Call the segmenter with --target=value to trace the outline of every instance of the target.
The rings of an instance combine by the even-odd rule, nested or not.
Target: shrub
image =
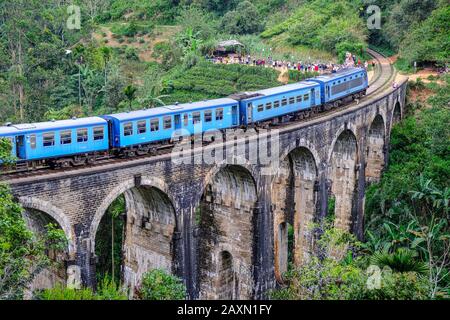
[[[315,72],[303,72],[296,70],[289,70],[289,80],[295,82],[299,82],[306,79],[315,77],[319,75],[319,73]]]
[[[98,300],[126,300],[128,299],[127,295],[127,291],[119,285],[116,284],[115,281],[108,276],[105,276],[100,283],[98,287],[98,289],[96,293],[96,296]]]
[[[387,267],[391,269],[396,272],[415,272],[421,274],[428,274],[428,267],[425,263],[418,261],[417,256],[417,252],[410,250],[406,248],[398,248],[395,252],[391,254],[387,252],[376,252],[371,258],[371,263],[380,267],[380,268]]]
[[[331,222],[324,222],[323,226],[312,226],[312,231],[320,231],[321,235],[317,243],[317,255],[313,255],[303,264],[287,272],[283,277],[287,283],[280,289],[271,291],[269,295],[272,299],[295,300],[359,300],[363,299],[380,300],[392,300],[429,299],[429,288],[427,278],[416,272],[393,272],[388,269],[382,270],[373,266],[368,267],[368,259],[360,253],[361,244],[356,241],[354,236],[333,227]],[[402,270],[409,270],[421,268],[403,268]],[[401,261],[409,260],[405,258]]]
[[[146,300],[182,300],[186,298],[186,289],[181,279],[167,273],[165,270],[155,269],[145,274],[142,279],[142,283],[138,291],[138,295],[141,299]]]
[[[59,284],[54,287],[50,289],[46,289],[36,293],[35,294],[36,299],[41,300],[126,300],[128,299],[126,290],[119,285],[116,285],[115,281],[106,275],[100,282],[96,292],[89,288],[76,289],[64,287],[63,285]]]
[[[130,60],[139,60],[139,57],[136,49],[132,47],[127,47],[125,51],[125,57]]]
[[[91,288],[79,289],[75,289],[67,288],[61,285],[58,285],[53,288],[44,290],[36,295],[37,300],[97,300],[95,294]]]

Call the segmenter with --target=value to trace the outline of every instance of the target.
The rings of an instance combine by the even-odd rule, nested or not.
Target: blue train
[[[368,80],[366,70],[362,68],[350,68],[340,72],[321,76],[297,83],[253,92],[240,93],[226,98],[183,104],[179,104],[143,110],[86,118],[28,124],[8,124],[0,128],[0,138],[10,139],[12,146],[12,156],[16,158],[18,170],[42,167],[58,167],[77,166],[116,156],[128,156],[141,155],[153,152],[170,141],[176,131],[183,135],[203,133],[211,129],[223,130],[238,127],[262,127],[308,116],[312,114],[338,107],[347,102],[364,96],[368,87]]]

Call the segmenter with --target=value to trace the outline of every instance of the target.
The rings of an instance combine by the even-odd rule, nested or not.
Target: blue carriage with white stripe
[[[86,118],[36,123],[14,125],[9,123],[7,126],[0,127],[0,137],[6,138],[10,140],[12,145],[12,156],[16,158],[19,163],[23,161],[32,162],[35,167],[43,164],[60,165],[81,165],[86,163],[92,157],[107,153],[109,148],[108,141],[108,130],[107,121],[99,117]]]
[[[184,135],[201,134],[209,130],[221,130],[235,127],[239,125],[238,113],[238,101],[226,98],[198,102],[172,105],[144,110],[127,112],[103,116],[109,123],[111,135],[110,140],[111,148],[130,154],[136,153],[141,154],[146,153],[152,150],[152,145],[163,142],[168,142],[176,135],[180,136]]]

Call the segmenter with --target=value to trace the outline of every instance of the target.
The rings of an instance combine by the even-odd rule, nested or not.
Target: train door
[[[252,103],[249,103],[247,106],[247,124],[251,124],[253,121],[253,107]]]
[[[315,88],[314,88],[312,89],[311,90],[311,107],[315,106],[316,103],[315,102],[316,97],[315,96]]]
[[[177,130],[181,129],[181,115],[179,114],[177,114],[174,116],[175,130]]]
[[[109,143],[109,147],[112,148],[114,147],[114,139],[113,122],[112,120],[108,120],[108,131]]]
[[[238,126],[238,118],[237,109],[237,105],[233,105],[232,108],[232,125],[236,126],[237,124]]]
[[[16,148],[17,158],[22,159],[26,159],[26,153],[25,136],[23,135],[16,137]]]

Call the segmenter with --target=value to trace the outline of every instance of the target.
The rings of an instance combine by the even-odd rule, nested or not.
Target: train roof
[[[76,118],[68,120],[49,121],[45,122],[35,123],[17,124],[13,124],[6,126],[0,126],[0,136],[4,136],[22,134],[26,134],[41,131],[55,130],[75,128],[80,127],[86,126],[103,125],[107,123],[103,118],[99,117],[89,117],[85,118]]]
[[[300,89],[309,88],[313,87],[318,86],[318,83],[310,81],[303,81],[295,83],[294,83],[267,89],[265,89],[257,91],[245,93],[243,100],[255,99],[256,98],[260,97],[264,97],[276,95],[290,92],[295,91]],[[249,97],[245,99],[245,94]]]
[[[146,118],[154,116],[159,116],[169,114],[186,112],[205,109],[215,107],[225,106],[235,104],[237,103],[237,101],[229,98],[220,98],[222,99],[207,100],[196,102],[179,104],[175,105],[171,105],[148,109],[107,115],[104,117],[109,117],[114,118],[120,121],[133,120]]]
[[[340,70],[337,72],[319,76],[312,79],[313,80],[318,80],[326,82],[339,78],[354,74],[366,70],[363,68],[348,68]]]

